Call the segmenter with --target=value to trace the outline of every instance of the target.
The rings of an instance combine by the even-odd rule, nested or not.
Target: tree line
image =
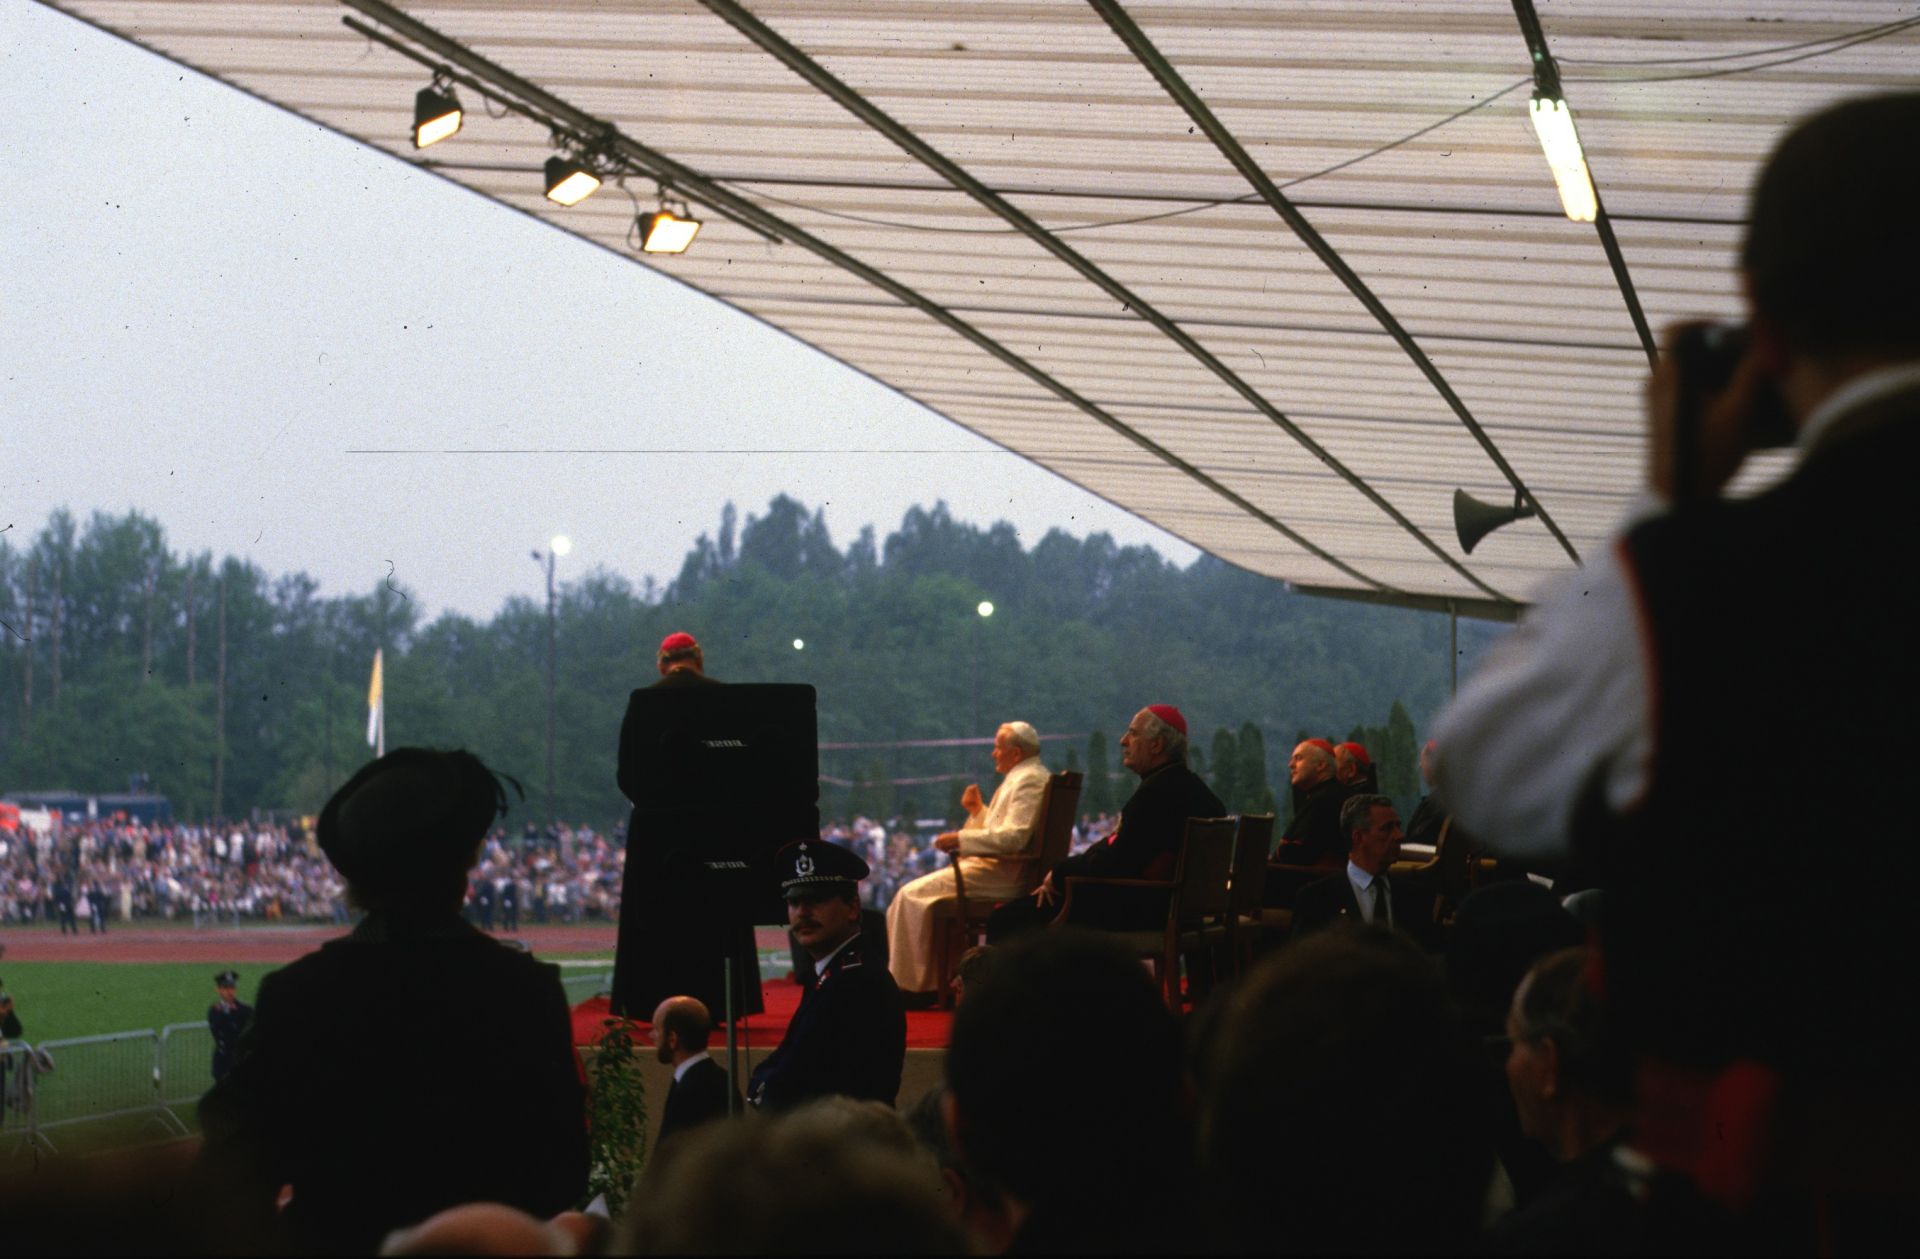
[[[366,690],[374,650],[383,650],[389,745],[466,746],[527,786],[527,820],[544,814],[605,825],[626,813],[612,771],[627,690],[652,680],[657,641],[682,628],[703,641],[711,674],[728,680],[809,682],[818,689],[821,742],[875,745],[989,735],[1002,719],[1025,718],[1047,735],[1048,762],[1087,771],[1086,808],[1109,811],[1127,794],[1111,738],[1144,703],[1176,703],[1189,718],[1195,760],[1236,808],[1285,807],[1285,759],[1298,736],[1355,733],[1374,749],[1386,790],[1411,801],[1413,737],[1448,694],[1448,624],[1442,616],[1301,595],[1208,556],[1180,568],[1150,549],[1054,530],[1026,549],[1006,522],[984,528],[954,519],[943,504],[913,508],[886,538],[864,528],[844,549],[832,542],[822,513],[784,494],[744,519],[730,503],[663,589],[599,568],[560,584],[556,606],[556,776],[554,800],[546,801],[547,609],[543,601],[512,596],[485,622],[449,611],[424,624],[415,590],[386,579],[361,592],[326,596],[308,573],[271,574],[240,558],[174,552],[158,522],[141,514],[55,512],[31,539],[0,538],[0,789],[104,792],[139,786],[168,795],[180,817],[239,816],[258,809],[310,814],[365,759]],[[984,747],[823,749],[823,800],[826,814],[953,816],[962,777],[991,780]],[[1462,622],[1461,645],[1476,652],[1494,629]]]

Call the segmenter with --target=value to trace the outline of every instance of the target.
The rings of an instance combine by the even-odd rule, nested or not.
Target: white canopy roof
[[[1504,615],[1542,578],[1594,552],[1640,482],[1644,324],[1737,313],[1732,261],[1755,168],[1790,121],[1842,96],[1920,82],[1920,21],[1914,4],[1847,0],[1539,0],[1539,16],[1619,248],[1612,266],[1599,229],[1566,219],[1527,116],[1534,62],[1511,0],[1161,0],[1121,7],[1101,0],[766,0],[671,3],[479,0],[391,9],[375,0],[60,0],[58,8],[725,300],[1228,561],[1308,588]],[[541,175],[555,125],[602,134],[602,158],[634,173],[572,209],[545,200]],[[656,179],[707,222],[691,252],[661,259],[629,248],[635,213],[656,209]],[[468,111],[458,136],[421,152],[410,144],[414,93],[444,64]],[[1454,489],[1500,504],[1523,492],[1542,510],[1462,555],[1450,516]],[[537,114],[482,109],[479,87]]]

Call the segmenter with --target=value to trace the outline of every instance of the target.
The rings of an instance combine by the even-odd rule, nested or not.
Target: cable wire
[[[1746,52],[1669,58],[1576,58],[1555,56],[1560,65],[1629,66],[1644,66],[1698,64],[1755,58],[1832,44],[1842,46],[1842,41],[1852,41],[1861,36],[1877,38],[1920,24],[1920,16],[1851,31],[1818,39],[1754,49]]]
[[[1754,64],[1691,73],[1633,76],[1600,73],[1563,76],[1577,81],[1627,84],[1700,80],[1750,73],[1820,57],[1920,27],[1920,16],[1818,39],[1736,53],[1682,58],[1610,59],[1555,58],[1561,65],[1624,66],[1699,64],[1767,56],[1779,53],[1799,53]],[[864,225],[936,234],[981,235],[1014,234],[1011,227],[948,227],[907,222],[834,210],[779,196],[746,181],[729,181],[737,189],[755,188],[754,196],[791,208]],[[1319,179],[1402,146],[1490,104],[1533,81],[1527,77],[1416,131],[1322,169],[1278,184],[1283,190]],[[1176,210],[1049,228],[1056,235],[1163,221],[1227,205],[1250,204],[1259,199],[1254,193],[1236,197],[1205,200]]]
[[[1482,108],[1531,83],[1531,78],[1522,78],[1472,104],[1412,132],[1317,171],[1282,182],[1277,186],[1285,190],[1323,177],[1396,149]],[[946,227],[865,216],[811,205],[757,189],[754,195],[781,205],[830,217],[875,226],[942,234],[1015,234],[1018,230],[1010,227]],[[1256,192],[1229,198],[1209,199],[1171,211],[1048,228],[1055,235],[1161,221],[1227,205],[1257,203],[1260,199]],[[726,181],[738,189],[759,188],[751,180]]]
[[[1576,81],[1627,84],[1702,80],[1755,72],[1812,59],[1878,40],[1920,24],[1920,19],[1912,19],[1892,27],[1857,36],[1844,42],[1821,47],[1812,51],[1755,64],[1694,73],[1634,76],[1619,76],[1603,74],[1564,75]]]

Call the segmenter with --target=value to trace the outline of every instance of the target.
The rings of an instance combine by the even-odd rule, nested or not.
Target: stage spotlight
[[[676,254],[684,252],[690,245],[702,227],[702,221],[683,215],[678,215],[664,208],[655,213],[640,218],[641,247],[644,252]]]
[[[422,149],[453,135],[462,127],[463,111],[450,86],[444,87],[438,82],[417,92],[413,131],[415,147]]]
[[[1570,110],[1565,101],[1536,91],[1530,102],[1529,110],[1532,122],[1551,168],[1566,216],[1575,221],[1594,222],[1599,204]]]
[[[592,194],[600,187],[602,179],[584,165],[572,159],[556,155],[548,159],[545,165],[546,197],[562,206],[573,206]]]

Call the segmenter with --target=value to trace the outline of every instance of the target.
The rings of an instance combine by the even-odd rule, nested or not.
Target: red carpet
[[[767,1050],[778,1045],[800,1001],[801,988],[787,980],[762,984],[765,1014],[742,1020],[738,1035],[743,1048]],[[940,1010],[908,1011],[906,1044],[909,1049],[940,1049],[946,1046],[952,1019],[951,1012]],[[608,997],[601,994],[573,1006],[574,1043],[584,1045],[594,1043],[603,1032],[605,1021],[611,1017]],[[715,1028],[713,1049],[724,1049],[725,1028]]]

